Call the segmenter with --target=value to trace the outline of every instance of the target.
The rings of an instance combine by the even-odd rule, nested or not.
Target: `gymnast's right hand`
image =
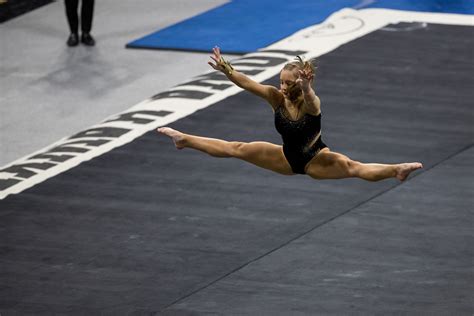
[[[220,71],[227,75],[231,75],[234,69],[233,69],[232,65],[223,58],[220,52],[220,48],[216,46],[213,49],[213,53],[214,54],[209,57],[214,61],[214,63],[210,61],[208,63],[212,68],[218,71]]]
[[[219,47],[215,46],[213,49],[213,55],[210,56],[210,58],[216,63],[214,64],[213,62],[209,61],[208,64],[214,69],[219,71],[223,71],[224,69],[220,65],[221,58],[220,49]]]

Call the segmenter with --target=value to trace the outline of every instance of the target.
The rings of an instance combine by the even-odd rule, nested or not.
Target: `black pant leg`
[[[90,33],[92,26],[93,15],[94,5],[94,0],[82,0],[81,19],[81,29],[83,33]]]
[[[65,0],[65,4],[66,14],[71,33],[78,33],[78,22],[79,24],[78,18],[78,14],[77,10],[78,6],[78,1],[80,0]]]

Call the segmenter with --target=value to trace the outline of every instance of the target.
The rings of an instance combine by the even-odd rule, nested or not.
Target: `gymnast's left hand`
[[[298,79],[295,81],[302,90],[304,92],[308,91],[311,87],[313,81],[314,75],[314,73],[309,69],[298,70]]]

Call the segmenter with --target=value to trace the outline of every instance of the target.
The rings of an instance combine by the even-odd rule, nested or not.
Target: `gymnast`
[[[280,72],[280,90],[273,86],[260,84],[234,69],[231,64],[222,57],[219,48],[215,47],[208,63],[212,68],[225,74],[229,80],[238,86],[266,100],[271,106],[274,112],[275,126],[282,137],[283,145],[276,145],[271,143],[259,141],[247,143],[234,141],[230,142],[218,139],[201,137],[183,133],[168,127],[160,127],[157,131],[170,137],[178,149],[187,148],[195,149],[216,157],[233,157],[246,161],[255,165],[284,175],[305,174],[315,179],[337,179],[355,177],[370,181],[377,181],[394,177],[401,181],[405,180],[412,171],[423,167],[420,162],[393,164],[363,163],[352,160],[344,155],[331,151],[322,140],[321,133],[321,108],[320,100],[312,88],[315,70],[311,61],[305,61],[298,56],[293,62],[287,63]]]

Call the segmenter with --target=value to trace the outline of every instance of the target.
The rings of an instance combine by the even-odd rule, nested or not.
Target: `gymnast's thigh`
[[[284,155],[282,146],[273,144],[268,142],[260,142],[241,143],[238,147],[236,151],[235,157],[241,159],[258,166],[285,175],[293,175],[292,169]]]
[[[306,174],[313,178],[318,179],[339,179],[343,178],[352,177],[351,168],[352,160],[346,156],[335,152],[331,152],[328,148],[323,148],[308,164],[305,169]]]

